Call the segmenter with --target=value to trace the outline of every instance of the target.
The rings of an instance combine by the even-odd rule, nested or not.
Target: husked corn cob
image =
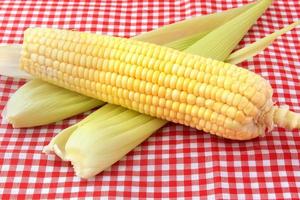
[[[30,28],[25,31],[21,62],[21,68],[38,78],[85,95],[99,99],[109,103],[120,105],[149,115],[190,126],[213,134],[232,139],[249,139],[265,133],[266,128],[272,129],[274,113],[277,117],[274,122],[278,122],[278,108],[273,106],[272,98],[272,89],[266,80],[252,72],[233,65],[202,57],[181,52],[165,47],[143,42],[128,39],[71,31],[41,28]],[[286,121],[286,127],[292,128],[299,127],[299,118],[295,115],[293,125]]]

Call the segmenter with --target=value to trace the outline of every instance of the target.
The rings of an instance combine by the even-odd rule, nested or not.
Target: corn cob
[[[264,133],[266,129],[271,130],[274,122],[273,113],[277,113],[277,108],[273,107],[272,96],[272,88],[265,79],[245,69],[211,59],[180,52],[169,48],[134,40],[70,31],[41,28],[29,28],[25,32],[21,63],[21,68],[36,77],[54,84],[106,102],[123,106],[151,116],[186,125],[230,139],[251,139]],[[293,128],[299,127],[298,119],[294,118],[293,126],[289,123],[286,127]]]

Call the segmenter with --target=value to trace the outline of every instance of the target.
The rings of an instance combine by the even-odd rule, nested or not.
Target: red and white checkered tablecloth
[[[81,115],[51,125],[27,129],[14,129],[4,121],[0,122],[0,199],[44,199],[98,197],[109,199],[115,197],[136,198],[185,198],[189,197],[211,199],[300,199],[300,130],[290,131],[276,128],[265,136],[247,142],[238,142],[221,139],[181,125],[169,124],[163,128],[109,169],[92,179],[82,180],[75,176],[70,164],[62,161],[57,157],[44,155],[41,150],[59,131],[80,120],[85,115]],[[105,1],[94,2],[62,1],[17,1],[0,1],[0,44],[21,43],[23,31],[28,27],[51,27],[103,33],[127,37],[194,16],[220,11],[250,2],[250,0],[242,0],[160,1],[119,1],[115,2]],[[261,54],[240,65],[255,71],[270,81],[274,89],[274,100],[282,104],[287,104],[295,111],[300,112],[300,29],[287,33]],[[275,2],[252,29],[240,45],[252,42],[268,33],[300,18],[300,2],[296,0],[274,0]],[[26,81],[0,76],[0,112],[2,111],[10,95]]]

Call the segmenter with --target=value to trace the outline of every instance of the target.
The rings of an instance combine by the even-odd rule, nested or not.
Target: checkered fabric
[[[99,197],[104,199],[121,198],[161,198],[182,199],[190,197],[212,199],[300,199],[300,130],[292,131],[277,128],[265,136],[246,142],[229,141],[183,126],[170,123],[159,131],[117,163],[93,179],[83,180],[75,176],[70,164],[62,161],[57,157],[44,155],[41,150],[59,131],[82,119],[84,114],[51,125],[27,129],[13,129],[12,126],[0,120],[0,199],[49,199]],[[197,15],[201,15],[223,10],[250,2],[250,0],[213,0],[191,1],[121,1],[114,2],[106,1],[95,2],[61,1],[17,1],[0,1],[0,43],[4,44],[21,43],[23,31],[28,27],[49,27],[80,30],[128,37]],[[261,54],[239,66],[248,68],[260,74],[270,81],[274,89],[274,100],[282,104],[289,104],[292,110],[300,112],[300,29],[287,33]],[[300,2],[296,0],[274,0],[273,5],[251,30],[240,45],[251,42],[300,18]],[[10,95],[26,81],[0,76],[0,112],[2,111]]]

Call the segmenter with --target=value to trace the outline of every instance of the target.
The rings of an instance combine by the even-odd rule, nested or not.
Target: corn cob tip
[[[278,107],[274,107],[274,111],[273,118],[274,123],[279,127],[281,127],[290,130],[300,128],[300,113],[296,113],[292,111],[289,110],[289,106],[287,105],[283,105],[285,106]]]

